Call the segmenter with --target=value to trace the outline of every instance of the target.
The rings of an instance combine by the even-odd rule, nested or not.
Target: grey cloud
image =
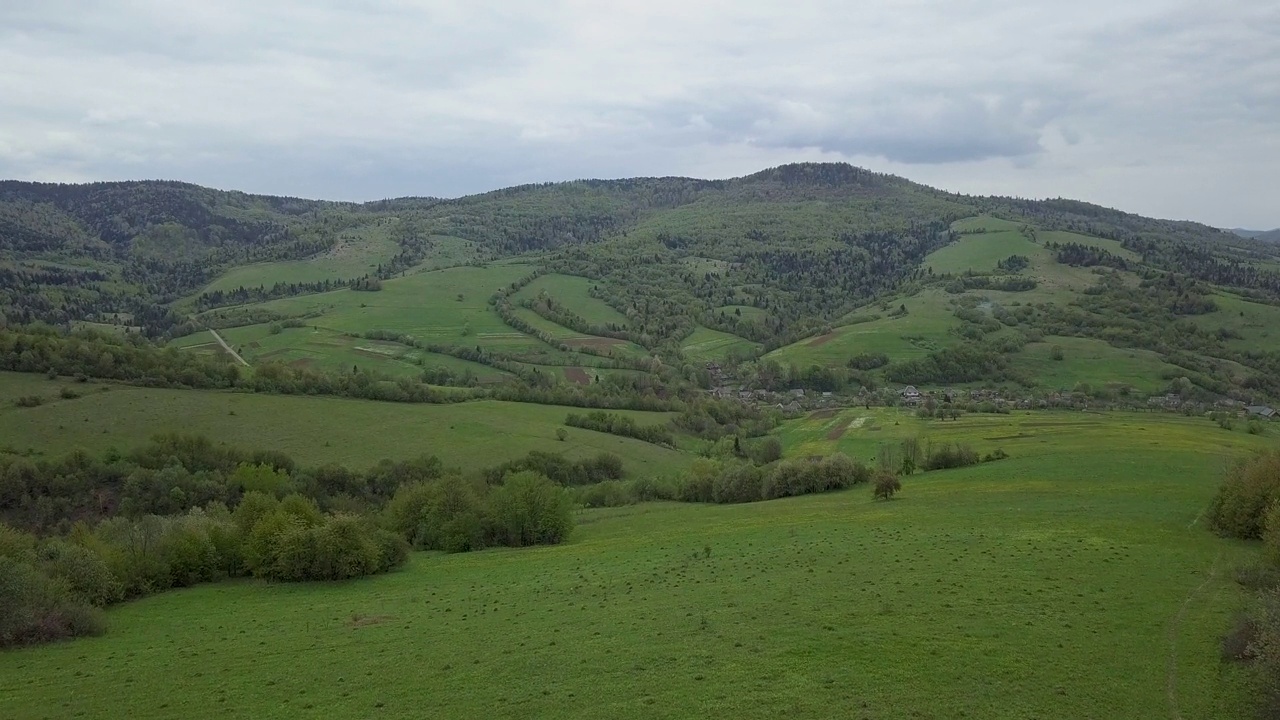
[[[1224,0],[1213,5],[1185,0],[1079,0],[1071,6],[979,0],[904,4],[890,0],[703,3],[564,0],[524,4],[475,0],[228,0],[214,4],[174,0],[47,0],[0,7],[0,177],[79,180],[164,176],[262,192],[360,199],[415,193],[456,195],[518,182],[643,174],[731,175],[791,160],[847,160],[962,191],[1075,196],[1140,212],[1179,213],[1219,224],[1280,226],[1265,188],[1280,155],[1280,6],[1270,0]]]

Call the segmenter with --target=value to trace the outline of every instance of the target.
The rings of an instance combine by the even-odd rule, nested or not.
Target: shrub
[[[47,576],[29,563],[10,557],[0,557],[0,609],[0,648],[45,642],[73,637],[102,634],[105,624],[102,614],[86,602],[76,598],[65,580]]]
[[[638,501],[633,493],[633,484],[616,480],[611,480],[583,487],[578,494],[578,502],[586,508],[617,507],[633,504]]]
[[[572,504],[567,492],[544,476],[530,471],[523,471],[508,477],[505,483],[491,491],[489,499],[489,514],[493,537],[502,544],[517,547],[539,544],[557,544],[567,536],[573,527]]]
[[[897,475],[890,472],[882,471],[878,471],[874,477],[873,497],[879,499],[890,500],[902,487],[901,482]]]
[[[64,581],[71,596],[82,602],[101,607],[123,600],[124,589],[98,553],[84,547],[59,539],[47,541],[40,549],[39,559],[42,570],[50,577]]]
[[[81,397],[81,394],[69,386],[61,388],[59,394],[61,398],[69,400]]]
[[[925,469],[930,470],[957,468],[977,464],[980,460],[978,453],[969,446],[964,444],[943,443],[939,445],[927,448],[925,456]]]
[[[1280,497],[1280,451],[1273,450],[1256,456],[1229,468],[1223,483],[1209,508],[1209,516],[1212,527],[1221,534],[1244,539],[1260,539],[1263,534],[1267,512]]]
[[[43,404],[43,398],[37,395],[28,395],[26,396],[22,396],[14,400],[14,404],[18,407],[23,408],[30,408],[39,406]]]

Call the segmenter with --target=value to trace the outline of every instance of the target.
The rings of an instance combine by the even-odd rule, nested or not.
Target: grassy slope
[[[412,275],[384,282],[380,292],[359,292],[348,290],[276,300],[263,304],[268,308],[287,315],[320,313],[320,317],[307,319],[309,324],[338,331],[358,332],[373,330],[387,330],[408,334],[433,343],[482,346],[509,349],[541,345],[538,341],[508,327],[486,303],[493,292],[527,274],[531,268],[525,265],[496,264],[485,267],[461,267]]]
[[[681,342],[681,350],[689,359],[698,362],[702,362],[722,359],[732,351],[739,350],[758,351],[761,345],[736,335],[700,326]]]
[[[532,299],[544,292],[591,323],[603,325],[615,324],[626,327],[627,317],[603,301],[589,295],[590,288],[598,283],[587,278],[567,275],[549,274],[538,278],[523,288],[514,296],[517,300]]]
[[[1238,350],[1255,350],[1280,351],[1280,307],[1250,302],[1234,294],[1223,292],[1213,297],[1219,308],[1217,312],[1191,317],[1191,321],[1211,330],[1225,328],[1239,334],[1242,339],[1227,340],[1229,346]]]
[[[961,419],[934,433],[971,439],[1025,433],[1023,440],[1001,442],[1015,456],[999,463],[914,477],[893,503],[874,503],[865,489],[739,507],[651,505],[585,514],[566,546],[453,555],[416,555],[404,572],[339,585],[283,585],[237,582],[169,593],[115,609],[108,636],[0,655],[0,687],[9,717],[327,717],[449,717],[675,718],[679,717],[1084,718],[1249,717],[1240,669],[1219,664],[1217,642],[1240,598],[1229,571],[1248,551],[1205,532],[1198,519],[1227,457],[1262,441],[1242,433],[1224,434],[1202,421],[1146,415],[1100,417],[1074,414]],[[823,441],[830,420],[798,422],[788,429],[788,444]],[[883,416],[881,434],[914,432],[911,417],[897,426]]]
[[[360,469],[384,458],[403,459],[425,454],[438,455],[446,464],[466,468],[487,467],[536,449],[557,451],[575,459],[606,451],[620,455],[631,475],[670,475],[688,467],[693,457],[639,441],[570,427],[567,442],[557,442],[555,433],[568,413],[582,410],[563,407],[489,401],[442,405],[402,404],[343,399],[155,389],[49,381],[40,376],[0,372],[0,444],[21,452],[31,447],[52,456],[80,447],[97,453],[113,447],[122,451],[140,445],[156,433],[175,431],[200,434],[240,447],[280,449],[307,466],[337,461]],[[36,393],[50,401],[37,408],[15,408],[11,398]],[[620,411],[644,424],[664,422],[668,414]],[[72,385],[87,394],[77,400],[57,400],[62,385]]]
[[[827,365],[842,365],[853,355],[884,352],[894,360],[915,358],[959,342],[960,338],[950,332],[959,322],[953,315],[952,298],[940,289],[931,289],[909,298],[893,302],[894,307],[905,305],[909,314],[899,317],[889,317],[887,313],[878,311],[879,319],[835,328],[830,335],[806,339],[766,354],[767,358],[804,367],[812,364]]]
[[[967,271],[984,272],[995,271],[998,262],[1013,255],[1027,256],[1042,248],[1017,232],[1004,231],[962,236],[959,240],[928,255],[924,265],[938,273],[950,273],[959,274]]]
[[[1116,348],[1096,339],[1068,337],[1048,337],[1042,342],[1029,344],[1012,357],[1014,367],[1023,370],[1045,388],[1071,390],[1078,383],[1102,384],[1113,382],[1129,385],[1144,393],[1156,392],[1168,385],[1168,380],[1162,376],[1165,371],[1184,373],[1161,359],[1158,354],[1148,350]],[[1053,361],[1051,354],[1054,346],[1063,349],[1063,361]]]

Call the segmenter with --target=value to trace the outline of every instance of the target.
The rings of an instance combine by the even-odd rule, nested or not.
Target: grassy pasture
[[[1280,351],[1280,307],[1251,302],[1233,293],[1222,292],[1213,296],[1220,309],[1212,313],[1191,317],[1191,321],[1209,330],[1227,329],[1240,335],[1242,339],[1232,339],[1227,341],[1228,346],[1238,350],[1255,350]]]
[[[894,309],[904,305],[909,313],[900,317],[889,317],[888,312],[869,308],[862,313],[875,311],[878,319],[835,328],[830,334],[806,339],[767,353],[767,358],[804,367],[811,365],[843,365],[851,356],[867,353],[885,353],[894,361],[919,357],[959,342],[960,338],[950,331],[960,323],[954,316],[950,296],[940,289],[931,289],[917,295],[889,303]]]
[[[360,332],[372,330],[387,330],[408,334],[433,343],[488,347],[511,350],[541,346],[541,342],[507,326],[488,304],[489,297],[498,289],[511,283],[531,271],[528,265],[496,264],[484,267],[467,266],[416,274],[383,282],[383,290],[376,292],[360,292],[347,290],[275,300],[262,304],[267,308],[289,316],[318,315],[307,319],[309,324],[341,332]]]
[[[0,446],[21,452],[32,449],[53,457],[80,447],[95,453],[112,448],[126,450],[144,443],[156,433],[177,431],[204,435],[239,447],[279,449],[291,455],[303,466],[337,462],[361,468],[385,458],[404,459],[430,453],[439,456],[446,465],[468,468],[487,467],[537,449],[560,452],[575,459],[606,451],[622,457],[631,475],[671,475],[688,467],[693,457],[628,438],[571,427],[566,442],[557,442],[556,431],[573,408],[489,401],[442,405],[403,404],[320,397],[282,396],[209,391],[168,390],[50,381],[35,375],[0,372]],[[669,414],[619,411],[646,425],[664,422]],[[40,394],[47,403],[35,408],[16,408],[11,399],[30,394]],[[58,399],[59,389],[70,384],[85,395],[75,400]]]
[[[264,262],[236,267],[216,279],[204,288],[204,292],[234,290],[240,287],[272,286],[277,282],[313,282],[329,279],[345,280],[373,273],[379,264],[387,262],[397,254],[399,248],[391,235],[397,221],[385,219],[345,231],[340,235],[334,248],[318,256],[303,260]]]
[[[767,319],[770,315],[768,310],[748,305],[727,305],[715,309],[716,314],[733,315],[738,314],[743,321]]]
[[[1061,244],[1074,243],[1086,246],[1095,247],[1106,250],[1129,261],[1140,262],[1141,256],[1125,248],[1119,241],[1063,231],[1041,231],[1037,230],[1037,239],[1043,242],[1055,242]]]
[[[591,323],[601,325],[614,324],[625,327],[628,321],[625,315],[603,301],[591,296],[589,291],[596,282],[584,277],[556,274],[550,274],[539,277],[516,293],[514,297],[518,300],[534,299],[544,292]]]
[[[700,326],[681,342],[681,350],[691,361],[702,362],[724,359],[730,352],[743,350],[758,351],[761,345],[736,335]]]
[[[1042,342],[1029,344],[1012,357],[1014,367],[1027,372],[1041,387],[1070,390],[1078,383],[1101,385],[1113,382],[1127,384],[1144,393],[1157,392],[1169,384],[1161,375],[1166,371],[1178,371],[1175,367],[1163,361],[1156,352],[1139,349],[1117,348],[1097,339],[1068,337],[1048,337]],[[1055,346],[1063,350],[1063,359],[1059,361],[1052,360],[1052,351]]]
[[[982,231],[990,232],[1017,231],[1021,228],[1021,223],[988,216],[975,216],[955,221],[951,225],[952,230],[962,233],[972,233]]]
[[[957,241],[931,253],[925,258],[925,266],[938,273],[990,272],[996,270],[997,263],[1012,255],[1028,256],[1042,248],[1015,231],[1002,231],[979,234],[964,235]]]
[[[1200,526],[1200,515],[1227,459],[1265,440],[1168,415],[1041,414],[974,418],[928,426],[931,436],[971,440],[985,449],[1000,444],[1014,455],[1006,461],[908,478],[899,500],[877,504],[866,489],[741,506],[648,505],[581,513],[579,528],[565,546],[452,555],[418,554],[403,572],[343,584],[275,585],[243,581],[168,593],[112,610],[106,637],[0,654],[0,689],[8,717],[257,718],[475,717],[650,718],[713,717],[868,718],[1250,718],[1243,673],[1219,662],[1217,640],[1241,600],[1229,570],[1252,550],[1214,537]],[[866,416],[851,411],[837,417],[800,420],[785,430],[789,452],[812,442],[826,449],[847,446],[866,426],[828,442],[829,424]],[[880,436],[897,437],[920,430],[913,418],[874,413]]]

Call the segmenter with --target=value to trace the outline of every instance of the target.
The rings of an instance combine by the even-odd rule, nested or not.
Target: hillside
[[[1266,242],[1280,242],[1280,228],[1276,229],[1261,231],[1263,230],[1249,230],[1241,228],[1233,228],[1229,231],[1243,237]]]
[[[732,379],[745,388],[852,391],[889,384],[945,385],[991,382],[1038,392],[1107,388],[1156,393],[1183,376],[1204,395],[1250,401],[1280,397],[1280,358],[1268,343],[1269,328],[1240,319],[1263,316],[1280,297],[1280,247],[1198,224],[1152,219],[1075,201],[962,196],[846,165],[787,165],[735,179],[642,178],[527,185],[458,199],[406,198],[356,204],[255,196],[168,182],[103,183],[83,186],[0,182],[0,314],[11,325],[37,321],[136,330],[179,346],[213,350],[206,328],[220,329],[254,365],[275,361],[328,370],[362,366],[395,377],[429,373],[445,385],[500,382],[588,384],[606,376],[628,382],[710,382],[700,371],[705,362],[730,363]],[[1094,362],[1044,370],[1037,347],[1075,346],[1089,341]],[[1244,302],[1232,319],[1221,308]]]

